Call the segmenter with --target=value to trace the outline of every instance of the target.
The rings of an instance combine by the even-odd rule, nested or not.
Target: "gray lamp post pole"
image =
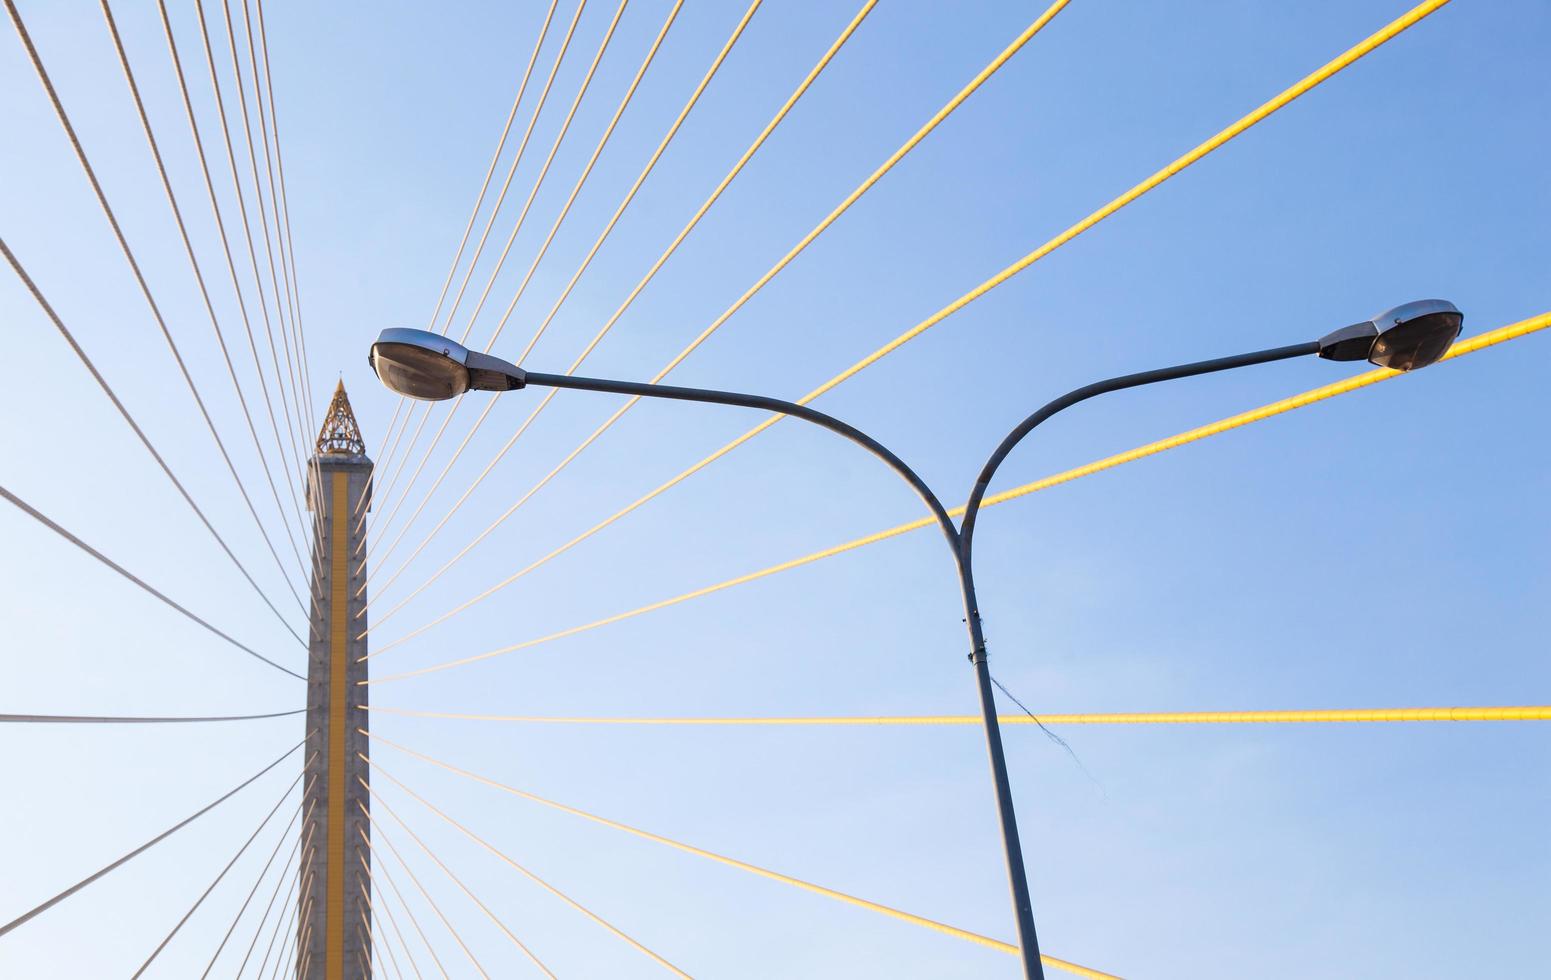
[[[746,407],[793,416],[835,432],[868,450],[901,476],[927,505],[950,547],[958,573],[991,768],[1016,919],[1024,975],[1029,980],[1044,979],[1010,784],[997,716],[972,570],[972,542],[976,519],[991,478],[1013,448],[1038,425],[1068,407],[1107,392],[1314,354],[1333,360],[1369,360],[1404,371],[1428,365],[1440,357],[1459,332],[1463,316],[1446,301],[1428,300],[1404,305],[1311,342],[1117,377],[1073,390],[1031,414],[1002,441],[983,468],[969,498],[961,523],[956,526],[938,497],[913,469],[875,439],[845,422],[803,405],[766,396],[704,389],[528,372],[490,355],[471,351],[438,334],[405,328],[385,329],[372,349],[369,362],[384,384],[407,397],[438,401],[472,390],[508,391],[533,386],[581,390]]]

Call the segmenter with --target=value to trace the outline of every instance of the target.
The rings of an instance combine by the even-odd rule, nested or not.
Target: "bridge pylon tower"
[[[314,518],[311,621],[308,664],[307,747],[310,816],[304,824],[295,969],[298,980],[369,980],[371,973],[371,911],[362,893],[369,890],[370,797],[361,781],[370,782],[370,773],[359,755],[371,752],[362,731],[368,729],[367,688],[359,683],[367,678],[367,639],[359,636],[366,628],[365,513],[370,507],[372,465],[341,381],[332,396],[306,476],[306,503]]]

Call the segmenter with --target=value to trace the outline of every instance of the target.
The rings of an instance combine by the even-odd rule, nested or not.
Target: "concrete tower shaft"
[[[313,605],[310,630],[307,717],[311,771],[310,815],[302,830],[307,847],[302,856],[296,976],[302,980],[365,980],[371,976],[371,912],[364,895],[370,887],[366,869],[370,863],[369,794],[361,783],[371,778],[360,756],[371,751],[361,730],[368,728],[365,685],[367,641],[356,637],[365,630],[365,513],[370,507],[371,463],[341,382],[334,393],[319,436],[307,479],[307,504],[314,517]]]

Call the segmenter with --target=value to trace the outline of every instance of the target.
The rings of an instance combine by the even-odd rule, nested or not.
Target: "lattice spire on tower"
[[[332,455],[365,455],[364,442],[341,379],[337,386],[327,410],[316,444],[316,450],[319,454]]]

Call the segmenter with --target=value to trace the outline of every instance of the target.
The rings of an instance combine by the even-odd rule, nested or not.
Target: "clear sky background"
[[[1036,712],[1547,704],[1549,337],[1538,335],[987,511],[976,550],[994,674]],[[1551,310],[1549,9],[1541,2],[1461,0],[821,399],[819,405],[878,436],[956,504],[1003,433],[1047,397],[1112,374],[1305,340],[1412,298],[1448,297],[1465,310],[1467,336]],[[1042,946],[1051,954],[1129,977],[1523,976],[1543,966],[1551,779],[1544,723],[1060,728],[1081,764],[1030,725],[1005,732]],[[1078,0],[671,376],[677,382],[800,396],[1402,13],[1404,1],[1154,4]],[[426,326],[543,15],[543,4],[272,3],[266,7],[316,411],[342,377],[375,457],[396,403],[365,366],[366,346],[383,326]],[[977,728],[615,728],[378,717],[374,731],[492,778],[706,848],[1005,940],[1013,929],[982,739]],[[599,716],[966,714],[977,710],[950,561],[938,536],[924,530],[726,592],[457,670],[372,687],[374,704],[424,710]],[[594,374],[648,379],[1036,17],[1040,4],[883,1],[586,364]],[[474,654],[620,612],[916,518],[921,506],[884,467],[826,432],[786,422],[496,596],[371,662],[379,675]],[[475,832],[692,974],[721,977],[1012,977],[1014,959],[551,812],[379,747],[377,761]],[[222,629],[298,670],[305,656],[218,550],[9,269],[0,274],[0,320],[9,360],[0,394],[0,482]],[[0,231],[218,528],[299,631],[305,628],[185,388],[12,31],[0,43]],[[0,508],[1,711],[124,714],[247,713],[300,707],[303,685],[242,656],[6,506]],[[204,805],[302,737],[294,718],[169,727],[5,726],[0,919],[9,919]],[[526,365],[562,371],[855,13],[855,4],[770,1],[755,18]],[[95,3],[18,4],[262,517],[282,532]],[[124,975],[145,959],[296,777],[296,756],[209,816],[0,941],[0,975],[31,978]],[[749,412],[643,403],[451,571],[371,635],[380,646],[490,586],[748,428]],[[494,351],[518,355],[743,11],[743,3],[689,2],[679,17]],[[997,478],[1005,488],[1358,372],[1311,359],[1105,397],[1042,428]],[[656,968],[379,779],[391,806],[559,976],[653,976]],[[664,18],[665,0],[631,0],[470,340],[483,347]],[[115,11],[247,391],[257,391],[154,4],[121,2]],[[492,521],[617,406],[614,398],[563,393],[372,612],[375,619]],[[590,0],[491,239],[503,243],[616,6]],[[277,838],[273,822],[152,966],[155,976],[202,971]],[[391,836],[490,976],[537,975],[507,939],[388,819]],[[537,395],[505,395],[390,560],[395,567],[518,426]],[[226,213],[235,210],[192,6],[171,10]],[[476,415],[466,406],[388,533],[395,534]],[[453,976],[474,971],[423,900],[410,903]],[[541,83],[575,4],[562,0],[534,80]],[[258,924],[250,911],[232,939],[244,949]]]

